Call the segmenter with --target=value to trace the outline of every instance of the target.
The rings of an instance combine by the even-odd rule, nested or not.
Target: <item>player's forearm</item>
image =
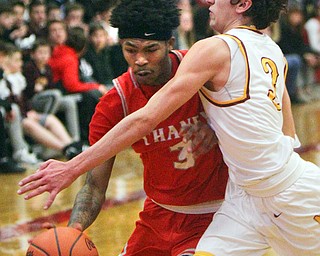
[[[105,192],[101,191],[90,182],[90,178],[91,174],[89,172],[88,175],[87,181],[89,180],[79,192],[77,195],[71,215],[68,225],[69,227],[76,223],[80,223],[84,231],[87,228],[94,222],[98,215],[105,200]]]

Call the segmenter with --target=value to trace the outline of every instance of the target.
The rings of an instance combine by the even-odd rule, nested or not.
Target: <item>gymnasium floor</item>
[[[46,211],[42,210],[47,194],[43,195],[25,202],[23,197],[16,194],[18,181],[28,174],[32,173],[34,169],[30,168],[26,174],[16,174],[12,175],[0,174],[0,184],[1,188],[0,199],[0,256],[24,256],[28,246],[28,239],[39,233],[43,222],[50,222],[54,223],[58,226],[66,226],[76,194],[84,182],[84,177],[80,177],[73,185],[59,194],[52,207]],[[139,158],[129,149],[120,154],[117,158],[116,165],[110,183],[109,189],[107,193],[107,200],[100,214],[94,223],[86,232],[92,239],[96,245],[101,256],[117,256],[122,248],[134,227],[135,221],[142,206],[144,195],[142,188],[142,167]],[[320,166],[320,135],[319,131],[320,125],[320,102],[316,102],[308,105],[299,105],[293,106],[293,111],[298,135],[302,143],[301,154],[304,159],[313,161]],[[271,256],[277,256],[271,251],[266,255]]]

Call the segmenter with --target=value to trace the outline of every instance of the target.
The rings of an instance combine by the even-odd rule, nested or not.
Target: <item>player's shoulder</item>
[[[197,41],[191,48],[190,48],[186,56],[187,57],[192,60],[194,60],[190,62],[194,63],[194,61],[200,62],[209,67],[215,66],[219,66],[224,63],[228,60],[230,59],[230,52],[228,44],[225,41],[218,37],[214,36]]]
[[[205,53],[209,50],[210,52],[211,50],[214,51],[216,53],[223,51],[223,49],[227,47],[227,46],[224,40],[223,40],[218,36],[210,36],[212,37],[205,38],[198,41],[193,44],[188,53],[192,52]]]

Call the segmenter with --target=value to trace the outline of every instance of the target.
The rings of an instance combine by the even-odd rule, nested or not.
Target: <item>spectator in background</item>
[[[1,3],[0,4],[0,36],[2,40],[8,43],[14,43],[14,41],[12,37],[11,38],[11,33],[13,32],[15,28],[14,29],[15,22],[15,18],[12,6],[7,4]]]
[[[82,5],[85,11],[84,14],[83,18],[84,22],[88,24],[93,21],[95,14],[95,10],[101,8],[101,0],[77,0],[74,2],[76,2]],[[109,0],[102,0],[105,1],[111,1]]]
[[[11,103],[6,100],[0,99],[0,173],[20,173],[26,171],[26,169],[19,166],[12,158],[9,152],[9,149],[7,143],[7,135],[6,131],[4,115],[6,115],[6,113],[10,113],[12,111],[11,104]],[[2,65],[6,57],[7,53],[6,44],[2,41],[0,41],[0,82],[3,78],[3,72]]]
[[[109,44],[114,45],[112,44],[116,44],[119,42],[118,33],[118,28],[115,28],[110,25],[110,19],[112,11],[118,0],[99,0],[96,6],[97,9],[96,14],[96,19],[104,28],[107,32],[109,37]]]
[[[49,21],[47,27],[47,39],[49,43],[52,47],[53,48],[58,45],[61,45],[65,43],[67,39],[67,29],[65,24],[64,21],[60,20],[51,20],[53,21]]]
[[[25,26],[26,26],[24,18],[24,14],[26,10],[26,7],[23,1],[19,0],[17,0],[12,2],[12,6],[15,17],[15,25],[20,28],[20,27]]]
[[[70,2],[65,5],[65,17],[64,19],[67,26],[67,28],[79,27],[83,29],[86,36],[88,33],[88,29],[89,31],[88,25],[84,22],[83,17],[84,19],[84,13],[85,11],[83,5],[80,4],[76,2]]]
[[[193,14],[191,10],[182,10],[181,14],[179,18],[180,19],[180,23],[178,27],[174,32],[175,42],[174,49],[188,49],[195,43],[196,39],[195,33],[194,29]]]
[[[98,103],[100,97],[108,91],[107,87],[103,84],[95,82],[85,82],[81,79],[84,77],[81,71],[79,63],[80,63],[80,59],[85,51],[87,40],[83,29],[79,28],[72,28],[68,31],[68,35],[65,44],[58,45],[54,48],[53,53],[49,61],[49,64],[52,70],[54,83],[56,83],[56,87],[60,88],[64,94],[72,94],[76,93],[81,95],[81,100],[79,103],[80,122],[81,132],[81,138],[84,142],[88,140],[88,133],[89,123],[94,112],[96,104]]]
[[[22,116],[20,107],[16,103],[15,97],[13,92],[17,92],[23,90],[23,85],[20,80],[21,76],[18,74],[13,74],[22,65],[21,54],[15,46],[11,44],[3,44],[3,53],[6,57],[2,57],[1,66],[3,70],[3,78],[0,82],[0,97],[2,102],[6,102],[9,104],[5,107],[6,113],[5,112],[6,125],[8,128],[8,133],[12,149],[12,154],[13,158],[16,162],[30,164],[37,164],[39,161],[34,153],[30,152],[30,148],[25,139],[22,126]],[[9,80],[13,79],[18,81],[17,88],[12,88]]]
[[[286,83],[289,95],[293,103],[304,103],[311,100],[310,94],[308,90],[313,82],[310,78],[310,71],[313,75],[313,70],[318,62],[317,56],[312,51],[304,42],[303,33],[304,18],[301,10],[296,7],[290,7],[287,14],[283,15],[280,21],[280,39],[278,43],[282,50],[288,62],[288,71]]]
[[[49,22],[55,20],[62,20],[63,16],[62,12],[60,8],[57,4],[52,3],[48,3],[50,4],[47,4],[47,21]]]
[[[214,30],[210,27],[209,22],[209,13],[208,6],[199,5],[195,5],[193,8],[193,16],[194,16],[193,20],[194,24],[195,40],[197,41],[214,35]]]
[[[127,71],[128,65],[123,55],[121,46],[119,42],[118,33],[118,28],[115,28],[110,25],[110,19],[112,11],[119,0],[99,0],[96,5],[95,20],[101,24],[108,33],[108,43],[110,46],[110,55],[111,61],[113,68],[114,77],[120,76],[123,73]]]
[[[306,39],[309,44],[310,47],[319,57],[320,53],[320,2],[319,0],[316,6],[315,6],[313,15],[306,21],[304,28],[306,32]],[[319,64],[316,68],[315,73],[315,81],[316,83],[320,83],[320,66]]]
[[[304,26],[305,29],[307,34],[307,38],[310,48],[317,53],[320,54],[320,0],[319,3],[317,7],[314,12],[314,14],[311,18],[307,20]]]
[[[29,101],[37,93],[39,93],[47,89],[54,89],[54,85],[53,81],[52,72],[50,66],[48,65],[48,61],[51,55],[51,49],[49,45],[46,41],[39,39],[41,40],[37,40],[33,46],[30,57],[32,58],[23,66],[23,74],[26,78],[27,86],[24,91],[24,95]]]
[[[89,43],[88,48],[83,58],[92,66],[93,70],[93,78],[98,82],[102,84],[108,85],[112,85],[112,80],[115,76],[114,75],[113,68],[112,64],[110,60],[110,53],[111,55],[110,47],[108,44],[108,36],[107,32],[104,28],[100,23],[95,22],[90,25],[89,34]]]
[[[60,102],[59,111],[63,111],[65,113],[65,117],[67,124],[69,130],[75,140],[79,140],[81,136],[80,136],[79,113],[78,107],[78,103],[81,97],[74,93],[73,95],[69,94],[62,97]],[[67,29],[66,25],[63,20],[53,20],[48,23],[47,30],[48,32],[47,39],[53,50],[57,47],[55,46],[64,45],[67,39]],[[62,83],[58,83],[58,89],[62,89],[61,84]],[[63,94],[65,94],[65,90],[61,90]],[[55,84],[55,88],[57,88],[57,84]]]
[[[40,37],[45,38],[46,34],[46,30],[45,30],[47,22],[46,8],[46,4],[45,1],[41,0],[32,0],[28,6],[29,10],[29,16],[28,29],[28,35],[35,35],[36,39]]]
[[[31,50],[32,46],[37,38],[45,38],[46,34],[46,25],[47,21],[46,12],[46,4],[44,0],[33,0],[26,6],[28,6],[27,11],[28,9],[28,20],[26,23],[27,27],[27,31],[24,37],[19,39],[20,40],[16,42],[16,44],[19,48],[23,50],[23,57],[24,61],[25,61],[29,60],[30,48]]]
[[[60,90],[55,88],[55,84],[53,82],[52,71],[48,63],[48,61],[51,55],[51,47],[45,40],[37,40],[34,45],[31,51],[31,60],[24,65],[23,72],[26,78],[27,86],[24,92],[24,95],[28,101],[29,105],[35,110],[42,112],[54,114],[57,112],[63,112],[66,124],[70,133],[75,141],[80,140],[79,119],[78,107],[76,101],[67,96],[63,96]]]
[[[24,38],[27,33],[28,29],[28,28],[24,19],[24,15],[26,10],[26,7],[23,1],[17,0],[15,1],[13,1],[12,4],[13,12],[15,17],[14,26],[14,31],[10,34],[11,39],[15,41],[15,45],[16,44],[23,38]]]
[[[300,6],[303,11],[305,19],[305,20],[309,20],[310,18],[314,17],[314,15],[317,9],[319,2],[319,0],[300,0],[301,3]]]

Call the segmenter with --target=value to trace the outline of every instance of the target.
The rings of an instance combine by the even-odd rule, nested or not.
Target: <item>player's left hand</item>
[[[189,144],[187,150],[189,153],[193,153],[193,155],[196,159],[199,155],[206,153],[216,144],[217,144],[218,140],[214,131],[210,128],[208,124],[201,121],[200,121],[195,124],[191,124],[183,125],[180,132],[180,135],[183,136],[183,140],[184,142]],[[192,143],[188,143],[188,141],[190,142]]]

